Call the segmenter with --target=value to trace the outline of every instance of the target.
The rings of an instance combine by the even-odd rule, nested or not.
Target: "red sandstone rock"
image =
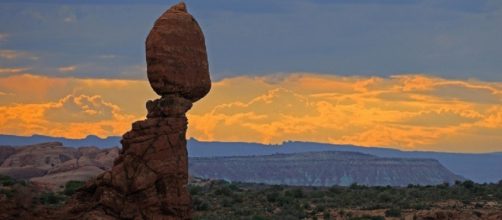
[[[210,82],[207,57],[204,36],[198,24],[195,20],[187,11],[184,3],[179,3],[168,10],[156,21],[147,38],[146,43],[146,55],[148,78],[152,87],[156,93],[162,96],[171,95],[176,95],[194,102],[201,98],[209,92],[211,86]]]
[[[139,121],[132,123],[132,130],[123,135],[122,144],[122,149],[111,170],[100,175],[95,179],[87,183],[67,204],[64,210],[55,218],[74,219],[190,219],[191,205],[190,197],[186,186],[188,182],[188,159],[186,145],[186,139],[187,119],[185,114],[191,107],[193,102],[198,100],[208,93],[210,86],[207,58],[204,37],[200,28],[192,16],[188,14],[184,3],[179,3],[168,10],[156,21],[146,41],[147,70],[150,83],[153,89],[162,97],[153,101],[148,101],[146,105],[148,112],[146,120]]]

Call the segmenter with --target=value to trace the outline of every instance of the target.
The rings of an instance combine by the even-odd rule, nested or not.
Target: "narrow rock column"
[[[186,145],[186,139],[187,119],[185,114],[191,107],[193,102],[197,101],[208,93],[211,85],[209,75],[207,57],[204,36],[199,26],[195,20],[188,12],[184,3],[179,3],[166,11],[155,23],[146,40],[146,53],[148,78],[153,90],[162,97],[146,103],[148,112],[146,120],[134,122],[132,126],[132,130],[123,135],[121,152],[111,171],[106,172],[86,184],[67,205],[66,217],[82,219],[190,219],[191,203],[190,196],[187,189],[188,173],[188,159]]]

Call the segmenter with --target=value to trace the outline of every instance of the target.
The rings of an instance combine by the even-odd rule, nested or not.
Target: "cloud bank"
[[[188,136],[210,141],[236,141],[257,142],[274,144],[289,140],[296,140],[372,146],[382,146],[410,150],[422,150],[476,152],[499,151],[502,147],[502,83],[473,80],[454,80],[419,74],[396,75],[390,77],[338,76],[310,73],[292,73],[261,76],[243,76],[227,78],[213,83],[212,89],[208,96],[195,104],[188,114],[189,120]],[[0,133],[24,135],[40,134],[78,138],[93,134],[100,136],[120,135],[130,129],[131,122],[144,118],[146,112],[144,106],[145,100],[156,98],[146,80],[85,79],[48,77],[24,73],[0,77]]]
[[[230,78],[214,83],[210,96],[198,103],[189,114],[190,122],[190,135],[205,140],[244,141],[270,143],[279,143],[286,140],[296,140],[372,146],[386,146],[412,150],[471,151],[497,151],[502,149],[502,107],[502,83],[490,83],[473,80],[464,81],[452,80],[423,75],[398,75],[390,77],[346,77],[301,73],[255,77],[240,77]]]

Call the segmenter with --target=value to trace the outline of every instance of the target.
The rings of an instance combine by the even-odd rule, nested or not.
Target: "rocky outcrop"
[[[16,147],[10,147],[0,146],[0,158],[3,158],[0,165],[0,174],[10,176],[16,179],[28,180],[35,185],[48,190],[58,190],[67,182],[71,180],[79,180],[84,181],[94,177],[110,169],[113,163],[114,159],[118,157],[119,148],[100,149],[95,147],[82,147],[78,148],[66,147],[58,142],[45,143]]]
[[[153,89],[162,97],[146,103],[148,114],[146,120],[136,122],[132,124],[132,130],[123,135],[122,144],[122,150],[111,171],[101,174],[94,180],[87,183],[68,204],[63,214],[65,219],[190,219],[191,200],[186,186],[188,179],[188,161],[185,135],[187,127],[187,119],[185,114],[191,107],[193,102],[200,99],[207,94],[210,88],[210,84],[206,51],[203,33],[195,20],[186,10],[185,3],[179,3],[168,10],[156,21],[146,41],[147,70],[150,83]]]

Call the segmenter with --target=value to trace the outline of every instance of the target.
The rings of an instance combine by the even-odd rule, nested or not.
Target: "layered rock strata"
[[[146,103],[148,112],[146,120],[136,122],[132,124],[132,130],[123,135],[122,144],[122,149],[111,170],[100,175],[94,180],[87,183],[68,204],[65,211],[65,218],[86,219],[190,219],[190,212],[191,200],[186,186],[188,179],[188,163],[185,134],[187,127],[187,119],[185,114],[191,107],[193,103],[207,94],[210,88],[208,65],[204,37],[200,28],[195,20],[187,11],[184,3],[179,3],[168,10],[156,21],[146,41],[147,72],[151,87],[162,97]]]

